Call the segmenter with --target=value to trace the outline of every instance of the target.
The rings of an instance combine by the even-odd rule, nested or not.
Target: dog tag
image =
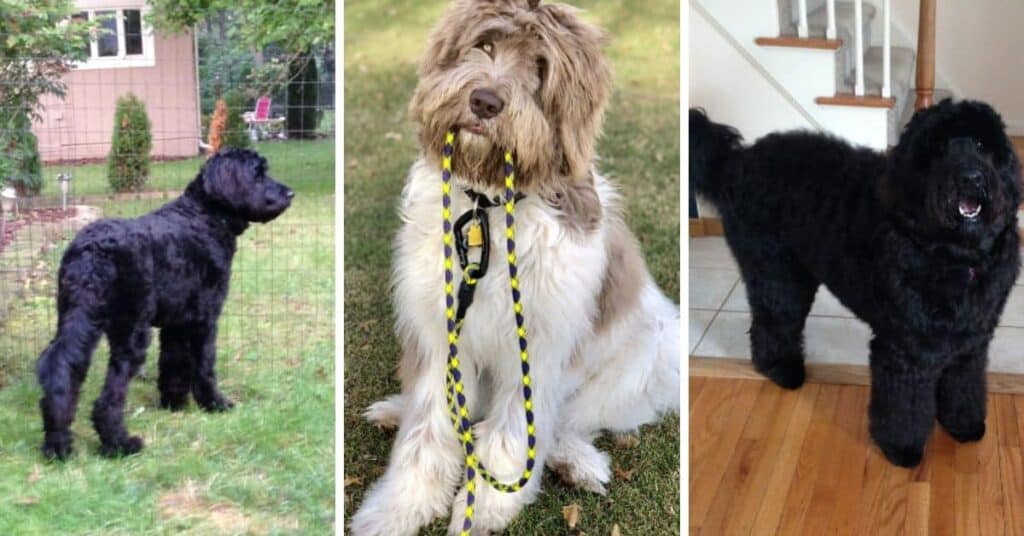
[[[474,221],[470,224],[467,236],[467,245],[470,247],[479,247],[483,245],[483,236],[482,229],[479,223]]]

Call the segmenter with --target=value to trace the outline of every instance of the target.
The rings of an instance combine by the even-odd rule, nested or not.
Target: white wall
[[[1017,0],[974,0],[970,1],[939,1],[937,7],[936,38],[936,74],[949,85],[943,89],[952,89],[956,98],[970,98],[983,100],[993,105],[1002,115],[1012,134],[1024,135],[1024,37],[1021,26],[1024,21],[1024,2]],[[892,0],[892,13],[894,22],[916,45],[919,8],[919,0]]]
[[[749,142],[772,131],[797,128],[812,128],[811,123],[722,35],[711,24],[700,12],[689,5],[689,23],[689,106],[704,108],[714,121],[735,126]]]

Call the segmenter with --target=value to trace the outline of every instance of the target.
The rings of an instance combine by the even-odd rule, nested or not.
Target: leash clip
[[[453,228],[456,249],[460,265],[466,279],[472,280],[474,285],[476,280],[486,275],[488,268],[490,248],[489,222],[485,211],[475,207],[458,218]],[[477,246],[478,240],[481,251],[479,262],[471,263],[469,259],[469,248]],[[467,223],[470,227],[469,234],[466,233]],[[474,231],[473,226],[478,226],[479,231]],[[474,236],[475,232],[479,232],[480,236]]]

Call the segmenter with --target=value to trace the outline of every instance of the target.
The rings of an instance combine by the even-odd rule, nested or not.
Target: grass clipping
[[[240,533],[266,533],[265,529],[261,530],[253,524],[252,520],[233,505],[221,502],[211,503],[201,495],[199,488],[194,481],[187,480],[180,488],[160,496],[158,503],[161,517],[167,519],[186,520],[199,522],[203,525],[215,527],[219,532]]]

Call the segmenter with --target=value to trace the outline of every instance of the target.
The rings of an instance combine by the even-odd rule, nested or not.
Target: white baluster
[[[854,0],[855,12],[854,28],[855,40],[855,49],[856,67],[855,71],[856,79],[854,91],[856,96],[863,96],[865,92],[864,69],[863,29],[863,11],[862,0]]]
[[[827,20],[826,39],[836,39],[837,37],[835,9],[835,0],[827,0]]]
[[[891,0],[883,0],[883,65],[882,98],[889,98],[892,96],[891,81]]]
[[[807,7],[806,0],[799,0],[798,3],[799,16],[798,37],[803,38],[807,38],[809,33],[807,13]]]

